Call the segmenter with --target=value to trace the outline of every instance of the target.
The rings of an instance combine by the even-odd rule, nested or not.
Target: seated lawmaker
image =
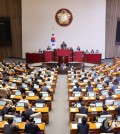
[[[39,99],[34,102],[36,103],[45,103],[45,100],[42,99],[42,94],[40,92],[39,97]]]
[[[73,92],[77,92],[75,91],[79,92],[82,92],[82,90],[79,85],[78,83],[75,83],[76,88],[74,88]]]
[[[80,51],[80,46],[78,46],[77,49],[77,51]]]
[[[112,96],[112,92],[110,90],[108,93],[109,95],[106,99],[105,97],[104,104],[106,100],[114,100],[114,98]]]
[[[89,124],[87,122],[87,118],[86,117],[82,117],[82,123],[78,123],[77,128],[78,126],[78,134],[88,134],[89,128]]]
[[[107,106],[105,105],[103,105],[103,111],[99,114],[102,115],[109,115],[110,114],[107,110]]]
[[[5,134],[16,134],[19,129],[19,128],[16,123],[15,123],[13,118],[11,117],[12,118],[8,118],[8,124],[5,124],[3,129],[4,133]]]
[[[79,113],[82,114],[88,114],[88,108],[86,107],[84,102],[81,102],[81,107],[79,109]]]
[[[67,45],[64,41],[61,45],[61,49],[66,49],[67,47]]]
[[[88,86],[86,88],[86,92],[90,92],[93,91],[93,88],[90,81],[88,81]]]
[[[51,50],[50,45],[49,47],[48,45],[47,50]]]
[[[29,120],[30,121],[26,123],[25,128],[25,132],[29,134],[38,134],[40,130],[40,128],[38,127],[39,126],[34,123],[34,118],[30,117]]]

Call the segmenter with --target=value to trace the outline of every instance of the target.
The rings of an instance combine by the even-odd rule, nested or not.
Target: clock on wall
[[[67,26],[71,24],[73,18],[72,14],[68,9],[64,8],[63,8],[59,10],[58,10],[55,16],[56,22],[61,26]]]

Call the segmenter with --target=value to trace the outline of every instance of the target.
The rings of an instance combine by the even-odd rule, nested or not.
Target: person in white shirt
[[[27,104],[29,104],[29,102],[26,98],[26,95],[24,94],[23,93],[22,98],[19,102],[23,102]]]

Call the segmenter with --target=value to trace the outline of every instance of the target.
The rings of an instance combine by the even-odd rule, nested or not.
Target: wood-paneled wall
[[[106,3],[106,40],[105,53],[105,57],[107,58],[111,58],[115,56],[116,57],[120,57],[120,45],[115,45],[116,35],[117,22],[117,18],[120,18],[120,0],[107,0]]]
[[[21,0],[0,0],[0,17],[10,17],[11,22],[11,26],[12,40],[12,46],[0,46],[0,55],[4,57],[16,57],[21,58],[22,56],[22,27],[21,12]]]

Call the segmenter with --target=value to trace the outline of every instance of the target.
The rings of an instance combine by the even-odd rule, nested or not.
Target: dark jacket
[[[24,113],[23,111],[22,117],[23,115],[23,119],[24,121],[29,120],[30,115],[32,115],[34,113],[32,109],[31,108],[27,109]]]
[[[111,114],[107,111],[103,111],[99,114],[102,115],[108,115]]]
[[[115,110],[116,111],[118,112],[118,115],[120,115],[120,106],[118,107],[116,107]]]
[[[84,106],[83,106],[79,108],[79,113],[84,114],[88,114],[88,108]]]
[[[9,124],[5,124],[4,127],[4,134],[15,134],[19,129],[19,127],[17,126],[11,125]]]
[[[45,100],[41,99],[39,99],[34,102],[36,103],[45,103]]]
[[[77,128],[78,126],[78,134],[88,134],[89,128],[89,124],[85,123],[86,124],[80,123],[79,122]]]
[[[49,87],[48,89],[46,86],[42,86],[41,89],[42,92],[46,92],[50,93]]]
[[[40,130],[40,129],[36,124],[29,122],[25,125],[25,132],[29,134],[37,134]]]
[[[75,87],[77,88],[74,88],[73,92],[78,91],[78,92],[82,92],[81,88],[79,87]]]
[[[9,110],[5,105],[0,112],[0,115],[4,116],[4,115],[9,113],[10,112],[10,108]]]

